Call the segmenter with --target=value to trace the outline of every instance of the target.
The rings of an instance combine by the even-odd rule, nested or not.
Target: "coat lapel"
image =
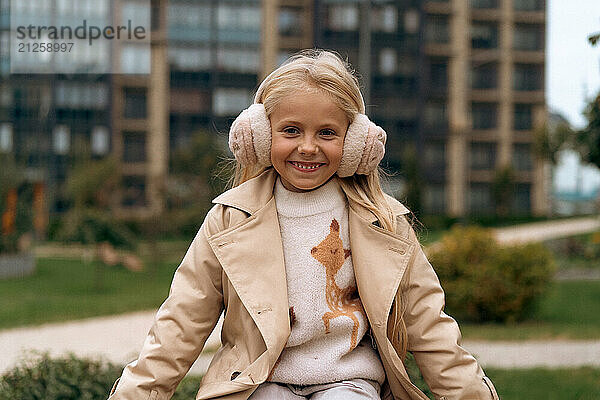
[[[259,329],[274,362],[285,345],[290,330],[289,319],[287,287],[282,244],[274,198],[272,196],[265,206],[254,212],[240,225],[217,234],[209,238],[208,241],[233,287]]]
[[[362,207],[351,204],[349,212],[350,241],[351,245],[354,270],[360,297],[371,324],[377,327],[386,327],[389,313],[395,296],[409,261],[415,249],[415,244],[400,236],[380,228],[373,224],[375,220],[374,216]]]

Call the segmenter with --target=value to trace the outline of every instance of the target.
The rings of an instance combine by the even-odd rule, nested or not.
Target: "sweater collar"
[[[313,190],[305,192],[294,192],[287,189],[283,186],[280,178],[278,178],[275,185],[274,194],[276,201],[277,210],[279,214],[290,217],[304,217],[318,214],[336,209],[345,206],[346,200],[344,193],[335,179],[331,179],[326,183],[319,187]]]
[[[254,214],[265,206],[270,201],[273,196],[275,183],[278,175],[272,166],[258,176],[243,183],[238,186],[228,190],[215,198],[211,203],[220,204],[238,209],[250,215]],[[349,206],[360,216],[371,223],[377,220],[376,216],[367,209],[349,200]],[[395,215],[402,215],[410,212],[407,208],[391,196],[385,195]]]

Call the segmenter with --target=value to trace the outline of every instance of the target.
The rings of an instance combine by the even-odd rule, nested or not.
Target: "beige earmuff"
[[[358,113],[349,126],[345,137],[341,162],[336,174],[341,177],[347,177],[356,174],[366,175],[374,171],[384,156],[387,136],[385,130],[371,122],[365,114]],[[238,162],[242,165],[256,165],[260,167],[267,167],[271,165],[271,127],[263,103],[256,103],[241,112],[231,126],[229,134],[229,147]]]

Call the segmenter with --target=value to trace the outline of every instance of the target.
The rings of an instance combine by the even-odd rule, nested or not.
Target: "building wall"
[[[59,189],[80,146],[87,147],[96,158],[112,153],[121,161],[124,189],[119,206],[126,214],[137,208],[143,215],[161,210],[169,155],[188,144],[193,134],[201,129],[220,136],[224,143],[231,120],[252,102],[252,96],[261,78],[291,54],[303,48],[319,47],[335,50],[359,70],[369,116],[389,133],[385,165],[404,179],[411,163],[411,148],[417,155],[421,205],[425,213],[444,213],[456,216],[494,212],[493,184],[496,170],[509,165],[515,170],[516,187],[512,208],[514,212],[546,214],[548,205],[544,165],[533,157],[532,144],[535,130],[547,120],[544,100],[545,26],[545,4],[543,0],[397,0],[393,1],[271,0],[153,0],[153,17],[159,22],[153,35],[152,75],[146,76],[8,76],[6,54],[0,54],[0,145],[10,144],[10,151]],[[0,42],[7,36],[6,0],[0,0]],[[53,207],[61,208],[58,197]]]

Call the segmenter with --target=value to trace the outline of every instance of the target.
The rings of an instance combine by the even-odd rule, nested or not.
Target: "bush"
[[[124,223],[115,219],[108,213],[101,210],[87,208],[85,209],[73,209],[66,213],[62,219],[53,230],[50,239],[69,243],[74,242],[84,244],[94,244],[103,242],[107,242],[116,247],[131,249],[135,249],[137,242],[136,237]]]
[[[509,322],[522,320],[529,316],[535,303],[548,287],[555,270],[555,264],[551,253],[541,244],[531,244],[502,247],[496,242],[490,231],[477,227],[454,227],[429,254],[429,258],[439,276],[446,294],[446,303],[449,314],[474,322]]]
[[[52,358],[46,353],[33,353],[33,355],[24,360],[17,366],[0,377],[0,400],[106,400],[113,385],[117,378],[121,376],[123,367],[103,361],[86,358],[79,358],[72,354],[67,356]],[[187,400],[195,398],[201,380],[201,376],[191,376],[183,379],[173,396],[171,400]]]
[[[0,377],[0,400],[96,400],[105,400],[115,380],[120,376],[122,368],[109,363],[90,359],[78,358],[73,355],[57,358],[51,358],[48,354],[44,353],[28,359]]]

